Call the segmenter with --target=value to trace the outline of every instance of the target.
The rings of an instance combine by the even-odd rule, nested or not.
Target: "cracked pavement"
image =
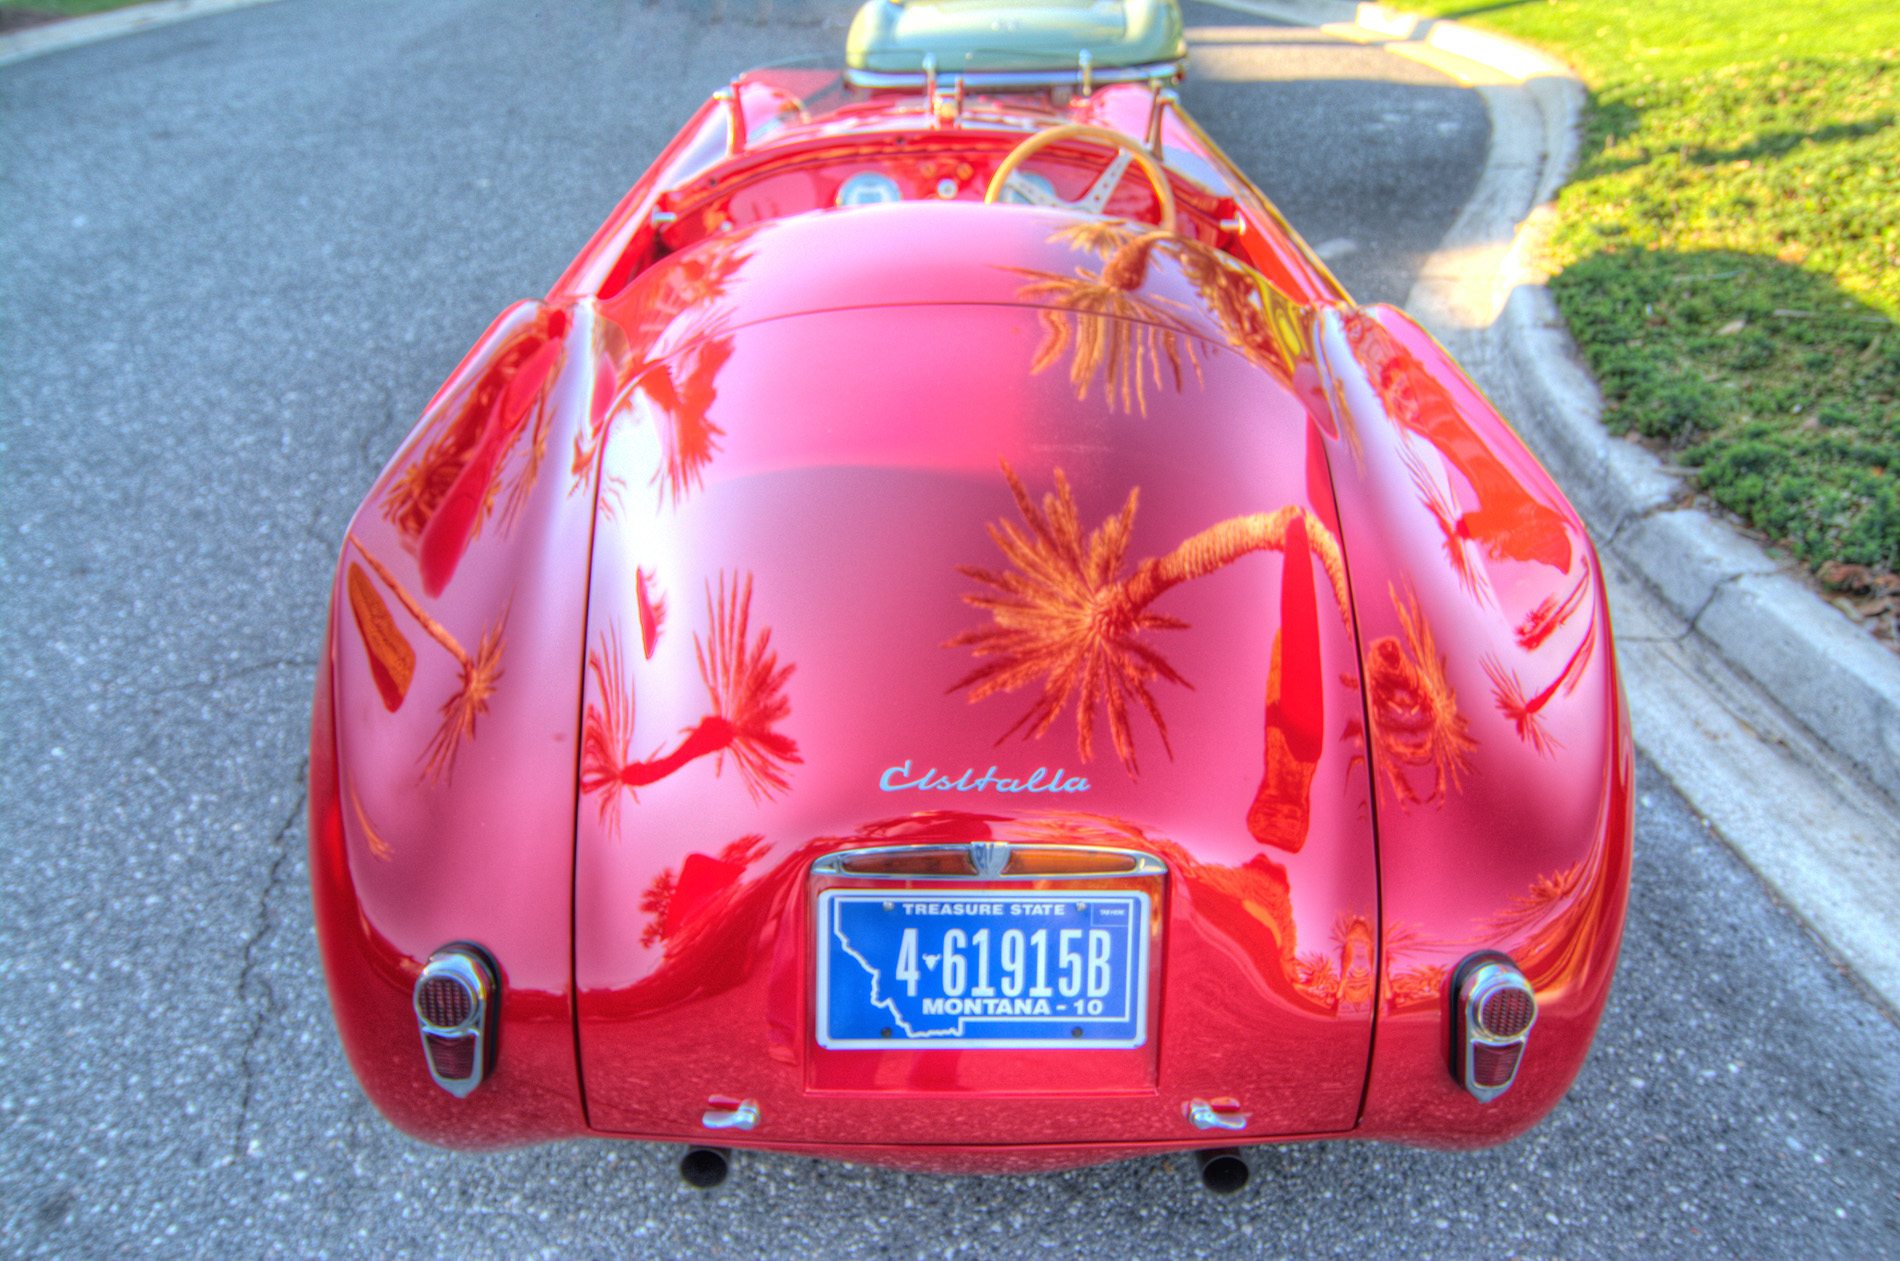
[[[947,1179],[743,1155],[727,1188],[706,1196],[679,1185],[674,1148],[587,1141],[477,1157],[438,1152],[396,1135],[357,1092],[334,1037],[311,929],[302,806],[308,696],[327,580],[348,514],[427,398],[506,302],[542,292],[698,99],[745,65],[841,45],[847,2],[779,0],[763,23],[740,0],[698,8],[570,0],[535,6],[284,0],[0,68],[0,220],[11,229],[0,265],[0,757],[0,1029],[0,1253],[33,1256],[1019,1255],[1900,1256],[1900,1035],[1645,764],[1636,884],[1623,971],[1591,1063],[1552,1120],[1517,1144],[1464,1156],[1349,1144],[1259,1150],[1253,1187],[1231,1200],[1204,1195],[1181,1156],[1035,1178]],[[1414,64],[1273,33],[1234,43],[1238,78],[1191,81],[1187,103],[1367,300],[1400,300],[1475,180],[1487,137],[1482,105]],[[1260,26],[1251,18],[1189,2],[1190,27]]]
[[[299,794],[293,807],[271,841],[272,860],[257,907],[255,931],[244,944],[237,993],[238,1002],[255,1008],[240,1059],[243,1079],[232,1143],[232,1156],[242,1155],[248,1132],[253,1125],[252,1106],[256,1093],[258,1070],[253,1058],[272,1015],[280,1010],[275,988],[267,975],[259,971],[259,953],[268,937],[276,930],[278,919],[276,903],[282,900],[285,872],[294,869],[292,847],[306,837],[307,791]],[[299,779],[306,779],[308,759],[299,768]],[[293,903],[292,922],[296,922]]]

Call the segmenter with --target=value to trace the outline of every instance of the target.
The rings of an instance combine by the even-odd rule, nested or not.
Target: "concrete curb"
[[[40,55],[180,21],[262,3],[270,0],[156,0],[107,13],[52,22],[0,37],[0,66]]]
[[[1604,545],[1624,560],[1697,635],[1889,797],[1900,797],[1900,661],[1800,583],[1786,576],[1759,546],[1728,524],[1696,509],[1671,507],[1682,497],[1684,476],[1643,448],[1608,435],[1598,420],[1602,408],[1594,385],[1583,371],[1548,292],[1541,284],[1518,284],[1504,308],[1501,337],[1517,373],[1545,403],[1522,413],[1528,437]]]
[[[1549,204],[1575,164],[1584,91],[1570,69],[1529,48],[1449,22],[1341,0],[1218,0],[1224,6],[1305,25],[1431,64],[1479,90],[1493,119],[1493,151],[1471,201],[1426,266],[1406,304],[1494,394],[1515,396],[1514,418],[1604,547],[1618,555],[1712,647],[1885,794],[1900,800],[1900,658],[1875,643],[1812,592],[1786,577],[1758,545],[1726,523],[1698,510],[1673,507],[1685,493],[1685,474],[1639,446],[1613,437],[1601,426],[1602,401],[1543,282],[1526,266],[1550,216]]]
[[[1484,387],[1563,486],[1598,541],[1618,628],[1618,650],[1639,746],[1769,886],[1795,910],[1891,1013],[1900,1012],[1900,937],[1886,908],[1900,887],[1900,661],[1792,577],[1741,532],[1707,513],[1685,507],[1686,475],[1639,446],[1611,436],[1601,424],[1602,400],[1541,277],[1527,265],[1553,216],[1550,203],[1576,163],[1585,89],[1568,68],[1502,38],[1372,5],[1320,0],[1213,0],[1225,6],[1307,26],[1431,65],[1481,93],[1492,122],[1492,151],[1471,200],[1422,270],[1406,304]]]

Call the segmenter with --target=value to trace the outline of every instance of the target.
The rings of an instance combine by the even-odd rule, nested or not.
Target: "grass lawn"
[[[27,10],[64,17],[81,16],[125,7],[144,0],[0,0],[0,10]]]
[[[1550,242],[1551,290],[1604,390],[1610,429],[1638,433],[1695,469],[1700,489],[1840,586],[1858,583],[1900,569],[1900,153],[1900,3],[1895,0],[1508,0],[1504,3],[1404,0],[1399,6],[1484,26],[1549,50],[1577,68],[1590,88],[1582,162],[1558,203],[1559,220]]]

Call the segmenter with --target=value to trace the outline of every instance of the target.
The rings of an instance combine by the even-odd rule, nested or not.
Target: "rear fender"
[[[1529,1127],[1560,1099],[1584,1061],[1613,973],[1627,894],[1631,824],[1631,750],[1598,562],[1581,521],[1507,424],[1427,333],[1397,309],[1319,309],[1314,318],[1316,357],[1337,426],[1329,451],[1350,567],[1362,664],[1363,734],[1374,779],[1381,893],[1380,996],[1362,1134],[1465,1146],[1500,1141]],[[1449,1074],[1449,979],[1461,959],[1486,948],[1510,954],[1537,990],[1541,1013],[1515,1087],[1492,1104],[1479,1104]]]
[[[350,525],[333,589],[330,631],[312,735],[312,885],[328,983],[342,1041],[365,1092],[396,1126],[421,1139],[464,1148],[537,1141],[585,1131],[574,1049],[570,951],[576,732],[594,488],[581,457],[604,426],[623,340],[586,302],[565,308],[523,302],[501,316],[437,395]],[[484,947],[500,969],[498,1057],[492,1078],[462,1100],[431,1083],[410,998],[417,974],[434,950],[459,939]]]

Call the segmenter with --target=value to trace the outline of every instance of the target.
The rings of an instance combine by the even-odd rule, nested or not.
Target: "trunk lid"
[[[902,215],[850,213],[789,219],[668,260],[615,303],[627,337],[617,406],[575,454],[576,481],[599,495],[589,598],[575,909],[581,1053],[592,1125],[650,1137],[701,1134],[704,1114],[757,1102],[755,1141],[997,1143],[1186,1139],[1197,1099],[1259,1134],[1341,1132],[1355,1123],[1369,1043],[1377,902],[1357,666],[1339,533],[1316,422],[1295,386],[1303,349],[1250,273],[1136,238],[1056,239],[1062,218],[989,207],[953,220],[969,261],[918,260]],[[1057,893],[1140,894],[1150,920],[1141,1042],[1113,1047],[825,1047],[816,1032],[826,888],[953,903]],[[813,871],[824,854],[896,845],[961,855],[971,843],[1128,851],[1153,857],[1162,875],[1092,871],[1076,878],[909,880]],[[846,259],[867,305],[839,305],[835,273],[801,304],[792,260]]]

